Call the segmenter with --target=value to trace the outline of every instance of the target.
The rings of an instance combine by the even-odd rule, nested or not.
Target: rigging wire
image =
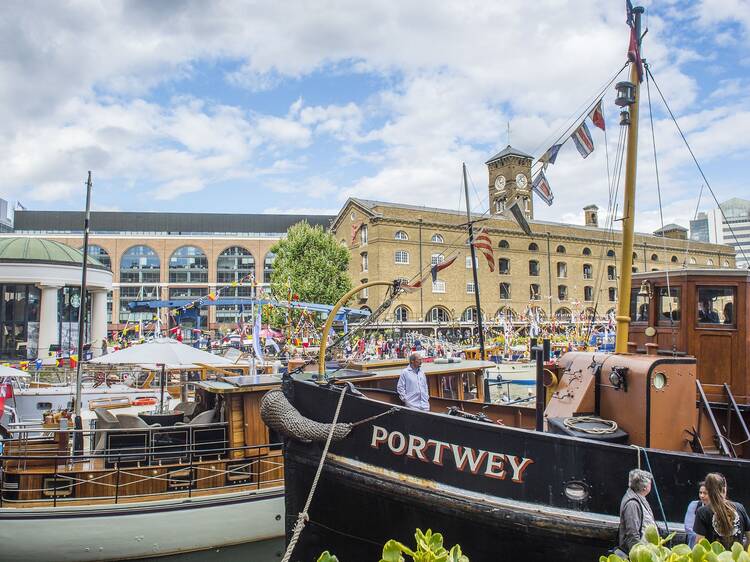
[[[662,231],[662,243],[666,258],[667,251],[666,242],[666,237],[663,232],[664,226],[663,210],[657,154],[655,140],[655,134],[650,89],[650,82],[649,77],[651,73],[648,70],[648,64],[646,64],[647,73],[646,78],[647,94],[652,141],[657,191],[659,212]],[[674,320],[674,313],[672,305],[672,293],[670,285],[670,267],[668,264],[665,271],[666,277],[667,301],[669,306],[670,328],[672,339],[672,351],[674,356],[676,356],[676,330]]]
[[[693,220],[696,221],[699,211],[702,196],[705,186],[703,183],[701,186],[698,197],[695,211]],[[690,246],[692,239],[689,235],[686,246],[685,253],[683,260],[683,265],[687,264],[688,259],[689,255]]]
[[[737,244],[736,248],[740,251],[745,261],[750,263],[750,261],[738,239],[719,202],[714,191],[711,186],[704,172],[675,117],[650,69],[650,65],[644,63],[646,70],[647,78],[650,77],[666,108],[690,154],[711,195],[721,214],[724,222],[729,229],[734,239]]]

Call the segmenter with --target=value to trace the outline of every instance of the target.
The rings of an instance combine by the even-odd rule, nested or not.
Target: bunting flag
[[[487,261],[490,271],[494,272],[495,268],[494,255],[491,241],[484,229],[481,229],[478,234],[474,237],[473,246],[483,254]]]
[[[562,143],[556,144],[552,146],[539,158],[539,162],[546,164],[554,164],[556,160],[559,151],[562,146]]]
[[[532,232],[529,224],[527,220],[524,212],[521,208],[520,204],[519,199],[515,199],[515,200],[507,209],[527,236],[531,236]]]
[[[584,120],[571,136],[579,152],[584,159],[593,152],[594,148],[593,140],[590,132]]]
[[[597,103],[588,115],[594,125],[604,131],[605,129],[605,122],[602,109],[602,102],[603,98],[600,98]]]
[[[437,281],[437,276],[438,272],[443,270],[447,268],[455,262],[458,256],[455,256],[449,260],[438,263],[432,266],[430,271],[432,278],[433,283]]]
[[[633,8],[631,0],[626,0],[626,9],[627,15],[626,24],[631,28],[630,35],[628,53],[628,59],[637,66],[636,67],[639,82],[643,82],[643,68],[640,50],[640,39],[637,35],[633,13]]]
[[[545,174],[543,170],[538,173],[538,174],[534,180],[532,186],[533,191],[549,206],[552,205],[554,197]]]
[[[363,222],[359,221],[361,222],[358,222],[352,223],[351,228],[351,244],[354,244],[356,239],[357,234],[362,226],[363,226]]]

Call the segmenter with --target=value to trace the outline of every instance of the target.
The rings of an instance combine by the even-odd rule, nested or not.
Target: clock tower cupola
[[[527,219],[533,219],[533,206],[531,182],[531,172],[532,156],[508,145],[508,146],[487,161],[489,180],[489,191],[490,213],[495,214],[503,213],[517,198],[521,208],[525,214]]]

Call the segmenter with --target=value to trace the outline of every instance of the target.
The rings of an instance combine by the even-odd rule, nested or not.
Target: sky
[[[336,214],[349,196],[452,209],[463,208],[461,162],[468,166],[471,204],[475,211],[487,210],[488,176],[485,161],[509,144],[538,158],[587,107],[625,64],[628,39],[623,0],[505,0],[501,2],[390,0],[374,2],[222,1],[8,0],[0,20],[0,196],[34,210],[81,210],[84,206],[86,173],[93,171],[93,210],[193,212]],[[750,139],[750,0],[653,0],[645,5],[643,53],[653,73],[650,107],[643,83],[640,127],[636,229],[651,232],[663,222],[686,225],[697,211],[716,207],[654,86],[662,90],[719,201],[750,195],[747,179]],[[551,207],[534,198],[537,219],[582,224],[584,205],[595,203],[606,213],[617,153],[619,112],[611,85],[603,94],[607,133],[590,126],[596,150],[584,160],[568,141],[546,174],[556,199]]]

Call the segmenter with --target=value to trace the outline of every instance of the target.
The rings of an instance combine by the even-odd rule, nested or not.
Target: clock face
[[[506,182],[506,178],[502,175],[498,175],[496,179],[494,184],[496,189],[499,190],[503,190],[505,187]]]
[[[525,175],[520,173],[516,176],[516,183],[518,187],[524,189],[527,185],[528,181]]]

